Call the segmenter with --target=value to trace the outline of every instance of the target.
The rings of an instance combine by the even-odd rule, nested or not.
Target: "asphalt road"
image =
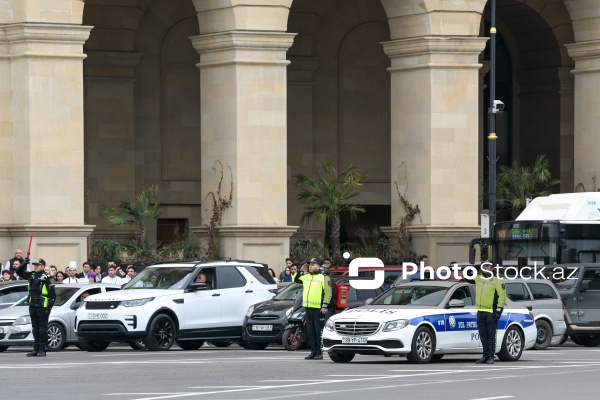
[[[307,351],[287,352],[280,345],[261,351],[244,350],[236,345],[224,349],[206,346],[197,351],[183,351],[176,347],[167,352],[134,351],[127,347],[111,347],[102,353],[89,353],[78,350],[72,346],[58,353],[49,353],[48,358],[25,358],[26,349],[12,348],[0,354],[0,398],[5,399],[115,400],[204,399],[218,400],[249,399],[296,399],[311,398],[352,400],[357,399],[404,399],[489,400],[511,399],[518,400],[599,400],[600,349],[568,345],[541,351],[526,351],[520,361],[512,363],[498,361],[493,365],[475,365],[473,356],[446,356],[440,361],[425,365],[414,365],[399,357],[357,356],[350,364],[335,364],[327,357],[322,361],[304,361]]]

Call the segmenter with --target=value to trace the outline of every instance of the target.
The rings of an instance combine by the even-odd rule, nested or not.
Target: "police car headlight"
[[[330,331],[334,331],[334,322],[330,319],[326,321],[325,328],[326,329]]]
[[[396,320],[392,321],[386,323],[382,331],[384,332],[388,332],[397,330],[401,329],[405,327],[409,324],[410,320],[401,319],[400,320]]]
[[[254,310],[255,306],[253,305],[252,305],[247,309],[246,313],[246,317],[249,319],[252,314]]]
[[[141,299],[131,300],[121,301],[120,304],[121,305],[125,307],[136,307],[141,306],[155,299],[153,298],[144,298],[146,299]]]
[[[24,315],[19,317],[14,321],[13,325],[24,325],[31,324],[31,319],[29,315]]]
[[[293,309],[293,307],[291,307],[287,309],[285,314],[288,319],[292,313]]]

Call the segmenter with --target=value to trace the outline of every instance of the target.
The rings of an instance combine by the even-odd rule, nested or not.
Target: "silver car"
[[[534,316],[537,329],[537,337],[534,348],[540,350],[546,349],[549,345],[559,345],[562,337],[566,331],[566,326],[563,303],[560,295],[552,282],[545,279],[505,279],[504,282],[506,286],[507,297],[516,304],[528,308]]]
[[[86,292],[92,295],[121,289],[121,285],[113,284],[91,283],[78,283],[74,284],[59,284],[55,285],[56,293],[56,300],[49,317],[48,334],[48,351],[58,351],[70,344],[79,343],[74,331],[76,309],[79,307],[81,295]],[[25,346],[32,347],[34,343],[27,296],[13,306],[0,310],[0,352],[4,351],[11,346]]]

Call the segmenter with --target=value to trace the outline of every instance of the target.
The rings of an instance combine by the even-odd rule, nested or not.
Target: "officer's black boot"
[[[39,347],[34,347],[32,351],[28,353],[26,353],[26,356],[29,357],[35,357],[37,356],[39,351],[38,348]]]
[[[46,346],[41,344],[40,349],[37,354],[37,357],[45,357],[46,355]]]

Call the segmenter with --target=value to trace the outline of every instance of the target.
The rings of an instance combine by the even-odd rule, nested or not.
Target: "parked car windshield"
[[[123,288],[124,290],[133,289],[162,289],[169,290],[182,289],[184,284],[189,276],[195,270],[195,266],[182,267],[150,267],[145,269],[135,277]]]
[[[273,299],[274,300],[295,300],[297,295],[298,291],[302,290],[302,284],[294,283],[285,288],[279,292],[277,294]]]
[[[445,296],[448,290],[448,287],[424,286],[402,286],[400,287],[396,287],[389,290],[378,297],[370,305],[407,305],[430,306],[435,306],[439,305]]]
[[[64,305],[80,288],[74,287],[68,287],[66,286],[62,287],[57,285],[55,286],[56,298],[54,305],[56,307]],[[29,306],[29,295],[17,303],[15,304],[18,306]]]

